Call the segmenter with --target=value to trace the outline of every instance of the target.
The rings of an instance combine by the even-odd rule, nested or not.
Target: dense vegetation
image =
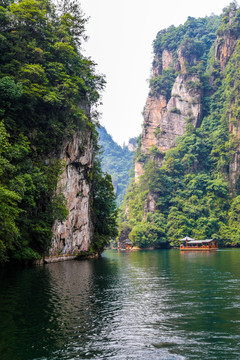
[[[123,202],[125,194],[129,184],[130,171],[131,171],[133,163],[133,152],[129,150],[127,146],[125,145],[122,147],[115,142],[102,125],[98,130],[100,139],[99,143],[102,148],[102,167],[103,171],[111,175],[113,184],[115,189],[116,197],[116,201],[118,206]],[[129,142],[135,143],[135,139],[130,139]]]
[[[198,19],[189,16],[186,23],[177,27],[172,26],[159,32],[153,44],[155,56],[158,62],[161,61],[163,51],[167,50],[171,52],[173,56],[173,61],[176,65],[175,67],[171,67],[167,70],[163,70],[157,77],[153,77],[150,81],[150,93],[153,95],[161,94],[166,96],[167,100],[169,100],[171,95],[171,91],[174,81],[178,74],[179,68],[177,64],[179,56],[180,55],[186,60],[185,65],[189,74],[196,74],[201,77],[203,77],[210,49],[216,38],[216,31],[220,24],[220,17],[213,15],[212,16]],[[152,64],[156,66],[156,59]]]
[[[0,7],[0,98],[0,205],[0,262],[37,258],[48,250],[52,237],[52,226],[54,221],[66,219],[68,212],[63,194],[56,194],[56,185],[64,165],[58,158],[59,150],[64,139],[70,139],[75,131],[83,132],[91,131],[97,152],[97,136],[94,123],[96,114],[90,112],[91,106],[99,101],[99,91],[104,87],[104,79],[96,74],[94,63],[81,55],[81,42],[85,39],[84,19],[77,3],[63,1],[57,9],[47,0],[4,0]],[[114,206],[114,202],[111,184],[108,177],[102,173],[97,162],[93,172],[93,191],[95,195],[93,202],[93,214],[95,221],[96,233],[105,236],[104,241],[114,233]],[[113,219],[109,229],[101,229],[99,223],[106,217]],[[105,206],[101,196],[107,197],[110,191],[109,204]]]
[[[128,235],[135,245],[140,247],[178,245],[178,239],[187,235],[198,239],[209,238],[219,239],[220,245],[240,245],[240,195],[239,164],[237,174],[233,170],[233,164],[238,155],[239,143],[238,131],[240,110],[240,44],[239,40],[240,18],[240,11],[235,3],[231,3],[229,7],[224,9],[221,19],[221,23],[217,32],[219,45],[224,41],[224,37],[230,36],[237,42],[234,51],[225,69],[221,70],[219,61],[215,58],[214,45],[210,48],[216,37],[214,30],[219,23],[219,19],[215,17],[200,19],[189,18],[185,24],[177,28],[172,27],[159,33],[154,43],[154,51],[160,58],[162,49],[170,49],[176,54],[178,48],[184,45],[184,51],[190,51],[186,63],[186,71],[190,74],[201,69],[200,78],[202,82],[203,96],[203,110],[201,126],[194,128],[192,124],[188,124],[186,134],[178,139],[176,147],[166,152],[161,168],[151,155],[145,158],[144,174],[140,179],[139,184],[131,183],[121,215],[120,231]],[[146,203],[151,200],[155,202],[155,212],[146,212]],[[151,91],[161,93],[153,81],[150,83]],[[198,61],[191,61],[194,57]]]

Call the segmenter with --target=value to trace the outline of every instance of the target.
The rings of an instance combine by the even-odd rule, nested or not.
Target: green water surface
[[[240,359],[240,250],[223,250],[208,252],[181,252],[176,250],[129,252],[106,251],[100,260],[71,261],[46,265],[41,267],[0,269],[0,360],[7,360],[118,359],[163,359],[167,360],[184,359],[200,359],[235,360]]]

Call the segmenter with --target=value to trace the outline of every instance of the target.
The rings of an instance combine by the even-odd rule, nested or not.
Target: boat
[[[193,239],[189,237],[185,237],[185,238],[179,240],[180,244],[180,250],[187,251],[201,251],[214,250],[218,250],[218,244],[217,240],[212,239],[198,240]]]
[[[120,241],[122,242],[118,241],[118,250],[126,250],[128,251],[132,249],[133,248],[133,244],[132,243],[129,239],[124,239],[126,240]]]

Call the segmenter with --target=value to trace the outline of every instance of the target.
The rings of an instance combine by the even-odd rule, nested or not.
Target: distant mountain
[[[130,139],[128,145],[125,145],[122,147],[115,142],[110,134],[106,130],[102,125],[98,130],[99,136],[99,143],[102,148],[102,158],[101,162],[103,171],[111,175],[114,188],[116,196],[116,200],[118,207],[122,203],[127,189],[129,184],[130,175],[130,171],[133,165],[133,151],[136,146],[136,139]]]

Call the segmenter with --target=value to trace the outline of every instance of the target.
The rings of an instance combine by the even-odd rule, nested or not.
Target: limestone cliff
[[[236,110],[238,106],[239,98],[239,91],[233,91],[238,88],[237,84],[239,76],[237,70],[237,66],[239,66],[239,35],[240,37],[238,21],[238,13],[234,8],[229,11],[228,18],[228,23],[227,21],[218,33],[215,49],[215,59],[220,65],[221,73],[223,78],[229,76],[233,77],[235,67],[236,72],[235,77],[232,81],[232,89],[231,102],[228,107],[229,107],[228,121],[229,127],[229,133],[235,138],[235,142],[239,143],[240,135],[240,124],[238,112]],[[240,177],[240,144],[235,149],[235,153],[233,159],[229,166],[229,176],[231,193],[234,193],[238,185],[237,183]],[[233,66],[227,67],[229,62],[232,62]]]
[[[218,37],[216,45],[216,59],[218,59],[220,63],[221,69],[223,72],[225,68],[227,63],[230,58],[231,54],[232,54],[236,44],[237,40],[235,36],[232,36],[230,32],[228,33],[230,34],[226,34],[222,37]]]
[[[127,147],[130,152],[133,152],[137,149],[136,138],[130,138],[128,142]]]
[[[62,222],[56,221],[53,227],[54,238],[50,252],[50,257],[75,255],[80,251],[88,251],[89,249],[93,233],[93,228],[90,211],[91,199],[91,184],[89,180],[90,173],[93,165],[93,144],[90,130],[85,133],[76,132],[71,141],[67,141],[63,144],[60,156],[65,165],[64,170],[58,185],[58,190],[63,193],[67,201],[67,207],[69,210],[69,215],[66,221]]]
[[[150,154],[152,147],[156,146],[161,153],[155,159],[162,163],[164,152],[174,147],[176,138],[184,134],[188,123],[191,122],[196,128],[199,124],[201,113],[201,101],[202,93],[200,81],[198,75],[189,75],[185,73],[185,62],[181,51],[179,57],[175,65],[176,68],[180,67],[183,70],[177,75],[171,91],[171,96],[168,102],[165,95],[157,94],[153,96],[151,92],[148,96],[144,110],[144,115],[143,130],[141,136],[141,144],[140,153],[146,155]],[[162,70],[166,70],[173,65],[173,58],[171,53],[164,50],[162,56],[160,65],[155,57],[154,63],[153,74],[156,77]],[[135,177],[136,183],[143,172],[143,163],[140,155],[135,164]]]
[[[233,31],[234,25],[234,18],[236,14],[236,12],[234,11],[230,11],[229,16],[229,20],[227,24],[227,29],[225,29],[221,32],[220,30],[219,32],[216,43],[215,52],[215,58],[219,60],[222,72],[225,68],[235,48],[237,41],[239,37],[239,33],[235,31]]]
[[[224,41],[221,45],[221,51],[219,44],[220,42],[218,38],[217,45],[216,60],[220,61],[221,68],[223,74],[225,69],[232,54],[234,55],[234,51],[236,50],[236,41],[230,35],[229,37],[225,36]],[[229,166],[229,176],[231,192],[234,193],[235,191],[240,174],[240,146],[239,144],[235,151],[234,156],[232,161]],[[238,141],[240,138],[240,120],[233,115],[234,111],[235,113],[234,108],[238,101],[235,97],[232,101],[228,122],[229,126],[229,133],[235,137],[235,141]],[[233,88],[236,86],[234,84]],[[237,77],[235,80],[237,81]]]

